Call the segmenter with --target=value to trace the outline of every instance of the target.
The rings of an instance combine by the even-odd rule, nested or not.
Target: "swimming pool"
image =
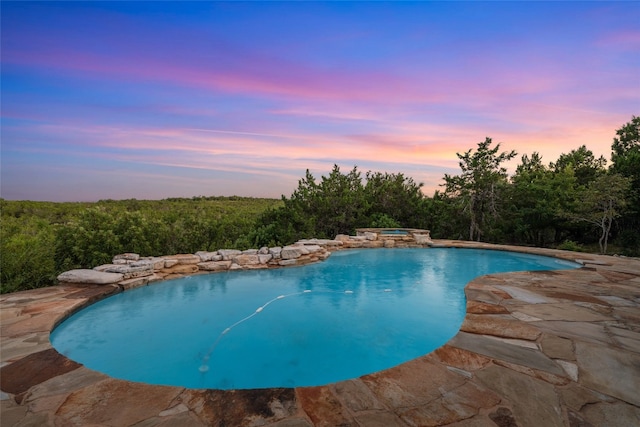
[[[325,262],[296,268],[218,273],[168,281],[118,294],[79,311],[59,325],[51,334],[52,343],[59,352],[88,367],[117,378],[156,384],[225,389],[307,386],[326,384],[359,376],[391,367],[429,352],[442,345],[457,333],[465,314],[464,286],[475,277],[485,274],[510,271],[568,269],[578,265],[557,259],[510,252],[468,249],[434,248],[430,249],[368,249],[336,252]]]

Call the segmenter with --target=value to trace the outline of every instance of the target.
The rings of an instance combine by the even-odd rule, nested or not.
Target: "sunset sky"
[[[510,170],[524,154],[539,152],[546,164],[582,145],[609,160],[614,131],[640,113],[640,2],[195,2],[191,3],[157,2],[1,2],[1,198],[10,199],[77,201],[230,195],[269,197],[290,196],[307,168],[317,177],[328,174],[335,162],[345,173],[352,168],[404,174],[424,183],[427,196],[440,187],[444,173],[459,173],[457,152],[464,152],[488,137],[519,153]]]

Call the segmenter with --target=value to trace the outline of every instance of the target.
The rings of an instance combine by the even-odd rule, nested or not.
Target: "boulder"
[[[369,241],[363,242],[363,247],[368,248],[379,248],[383,247],[384,243],[384,241],[380,240],[372,240],[374,241]]]
[[[303,248],[307,250],[310,254],[316,253],[324,250],[323,249],[321,246],[317,245],[304,245]]]
[[[233,257],[232,261],[237,264],[241,266],[250,265],[256,265],[260,264],[260,260],[258,255],[256,254],[242,254],[234,257]]]
[[[281,256],[282,247],[274,247],[269,249],[269,253],[273,256],[274,259],[279,259]]]
[[[198,256],[199,256],[202,262],[213,261],[221,260],[223,256],[219,255],[217,251],[213,252],[203,251],[199,251],[194,254]],[[220,259],[216,259],[214,258],[219,258]]]
[[[431,244],[433,243],[431,239],[429,234],[414,234],[413,236],[415,240],[416,243],[422,245],[427,244]]]
[[[223,261],[214,261],[199,263],[198,268],[205,271],[224,271],[230,268],[232,264],[232,260],[225,260],[227,261],[221,260]]]
[[[164,268],[170,268],[178,264],[178,260],[174,259],[165,259],[164,262]]]
[[[134,278],[126,279],[119,283],[119,286],[124,290],[128,290],[139,287],[148,285],[148,281],[147,277],[138,277]]]
[[[298,258],[304,254],[308,254],[310,252],[303,246],[299,245],[291,246],[285,246],[280,253],[280,257],[284,260],[294,259]]]
[[[116,273],[104,272],[96,270],[86,269],[76,269],[61,273],[57,278],[59,282],[65,283],[88,284],[106,285],[120,282],[124,279],[124,275],[120,273]]]
[[[198,255],[190,254],[175,254],[177,255],[173,255],[169,256],[163,258],[168,259],[178,260],[177,264],[182,265],[194,265],[198,263],[202,262],[199,256]]]
[[[222,260],[231,260],[234,256],[242,254],[242,252],[238,250],[230,249],[222,249],[217,252],[222,256]]]
[[[302,255],[306,255],[311,253],[310,247],[309,246],[301,245],[291,245],[297,248],[301,251]]]
[[[347,240],[343,241],[339,240],[319,239],[302,239],[296,242],[295,245],[302,245],[306,247],[320,246],[321,248],[325,248],[330,250],[334,250],[344,245]]]
[[[156,271],[165,267],[165,259],[157,257],[151,257],[133,262],[129,265],[133,266],[131,267],[148,266]]]
[[[269,254],[259,254],[258,256],[260,265],[261,264],[267,264],[273,257],[273,255]]]
[[[162,272],[168,274],[189,274],[196,273],[199,269],[198,265],[192,264],[177,264],[172,267],[163,269]]]
[[[134,266],[131,264],[120,265],[114,264],[109,264],[100,266],[94,268],[94,270],[103,272],[112,273],[119,273],[123,275],[123,279],[128,279],[138,277],[147,276],[152,275],[154,271],[153,264],[149,264],[138,266]]]
[[[135,253],[126,253],[122,254],[116,255],[113,258],[114,264],[118,264],[114,261],[118,260],[131,261],[137,261],[140,259],[140,255]]]

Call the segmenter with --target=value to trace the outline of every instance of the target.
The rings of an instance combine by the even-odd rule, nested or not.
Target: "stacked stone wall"
[[[205,273],[239,270],[265,269],[304,265],[325,260],[329,257],[332,251],[355,248],[426,247],[432,244],[428,230],[414,230],[404,235],[391,235],[374,232],[379,229],[367,229],[355,236],[339,235],[334,239],[306,239],[284,247],[265,247],[247,250],[223,249],[216,251],[200,251],[193,254],[180,254],[152,257],[143,257],[134,253],[127,253],[114,256],[111,263],[98,266],[92,269],[78,269],[65,272],[57,276],[60,284],[82,284],[117,285],[124,290],[146,285],[152,282]]]
[[[343,242],[345,248],[378,248],[383,247],[388,248],[425,247],[433,245],[430,235],[430,231],[421,229],[392,228],[363,228],[357,230],[356,236],[338,235],[335,239]]]

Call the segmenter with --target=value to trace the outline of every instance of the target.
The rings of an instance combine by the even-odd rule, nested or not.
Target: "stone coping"
[[[494,274],[476,278],[466,286],[467,314],[458,335],[436,351],[386,370],[326,386],[247,390],[203,390],[145,384],[116,379],[88,369],[60,355],[49,343],[49,333],[58,322],[75,311],[122,289],[116,285],[62,285],[0,296],[0,424],[4,426],[278,426],[466,426],[627,426],[640,424],[640,259],[467,242],[436,240],[433,246],[510,250],[580,261],[582,269]]]
[[[77,269],[63,272],[57,278],[60,285],[116,285],[122,290],[127,290],[161,280],[166,280],[194,274],[238,270],[269,269],[304,265],[324,260],[329,257],[332,251],[356,248],[380,248],[427,247],[433,244],[430,238],[428,230],[414,230],[410,235],[390,236],[379,233],[387,229],[370,229],[378,232],[367,231],[360,235],[360,228],[357,236],[339,235],[334,239],[304,239],[284,247],[266,247],[242,251],[234,249],[221,249],[217,251],[200,251],[193,254],[178,254],[155,257],[142,257],[134,253],[119,254],[112,259],[112,263],[97,266],[92,269]]]

